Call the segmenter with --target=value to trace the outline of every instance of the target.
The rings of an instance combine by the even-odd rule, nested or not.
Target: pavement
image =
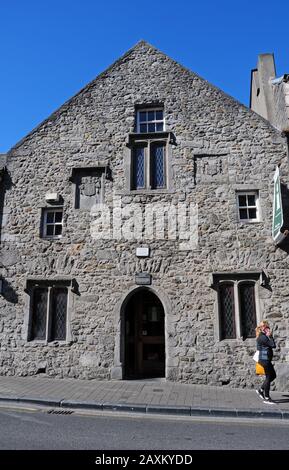
[[[282,420],[289,420],[289,392],[282,392],[274,391],[270,393],[275,404],[266,404],[259,398],[254,389],[241,389],[203,385],[184,384],[172,382],[161,379],[121,381],[113,380],[91,380],[51,378],[44,375],[31,376],[33,377],[0,376],[0,404],[29,404],[39,405],[65,412],[69,409],[86,409],[118,412],[122,411],[129,412],[208,417],[266,418]]]

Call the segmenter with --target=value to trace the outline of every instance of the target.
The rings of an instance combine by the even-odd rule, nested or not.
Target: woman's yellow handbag
[[[259,375],[265,375],[265,371],[263,366],[260,363],[256,362],[256,374]]]

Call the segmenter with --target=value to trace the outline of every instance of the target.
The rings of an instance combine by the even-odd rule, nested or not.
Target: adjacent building
[[[278,347],[275,355],[280,387],[287,379],[289,322],[288,247],[286,240],[279,246],[273,243],[271,232],[274,173],[278,164],[284,181],[288,179],[287,141],[283,134],[265,119],[142,40],[11,149],[7,154],[1,187],[1,222],[0,370],[0,374],[31,375],[40,373],[58,377],[133,379],[156,377],[188,383],[250,387],[256,383],[252,357],[255,350],[255,326],[263,317],[272,322]]]

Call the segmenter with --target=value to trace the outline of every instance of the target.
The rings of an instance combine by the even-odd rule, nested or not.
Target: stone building
[[[252,356],[255,350],[254,328],[259,320],[266,317],[273,323],[277,342],[276,365],[284,383],[288,356],[288,311],[289,301],[287,244],[276,246],[271,237],[273,190],[272,181],[276,166],[280,165],[283,181],[288,179],[286,138],[266,120],[142,40],[24,138],[7,153],[1,186],[1,221],[0,374],[32,375],[40,373],[60,377],[132,379],[159,377],[180,382],[251,387],[256,381]]]

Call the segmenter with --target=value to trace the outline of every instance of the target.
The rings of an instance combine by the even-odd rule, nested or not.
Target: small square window
[[[153,111],[149,111],[148,114],[147,121],[155,121],[155,112]]]
[[[45,238],[58,238],[61,236],[63,223],[62,224],[63,216],[63,208],[53,209],[48,208],[50,209],[44,209],[43,212],[43,216],[42,237]]]
[[[160,132],[164,131],[164,114],[163,109],[158,108],[154,109],[145,109],[137,111],[136,131],[140,133],[151,133]]]
[[[238,217],[240,222],[256,222],[260,220],[259,202],[258,191],[251,191],[249,192],[241,192],[243,193],[237,192]]]

